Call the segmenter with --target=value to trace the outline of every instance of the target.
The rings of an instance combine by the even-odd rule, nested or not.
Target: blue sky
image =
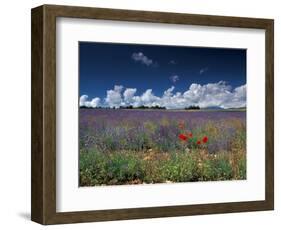
[[[178,108],[185,107],[189,105],[198,105],[202,107],[215,106],[226,107],[244,107],[246,102],[246,50],[238,49],[208,48],[172,46],[148,45],[83,42],[79,42],[79,83],[80,105],[115,107],[122,105],[132,105],[136,106],[143,105],[161,105],[170,108]],[[217,100],[208,101],[210,97],[214,97]]]

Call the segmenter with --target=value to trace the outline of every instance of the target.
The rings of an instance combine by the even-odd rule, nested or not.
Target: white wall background
[[[121,221],[51,226],[46,228],[53,229],[108,229],[144,229],[149,228],[174,229],[178,228],[201,229],[229,229],[255,229],[260,228],[277,229],[281,216],[281,201],[280,197],[281,187],[280,175],[281,171],[280,158],[281,145],[279,141],[281,136],[281,125],[280,121],[281,113],[281,107],[280,103],[281,91],[278,87],[281,83],[280,74],[280,55],[281,25],[281,18],[279,1],[269,0],[257,1],[233,0],[184,0],[144,0],[140,1],[120,0],[79,0],[75,1],[65,0],[42,0],[22,1],[10,0],[1,2],[0,11],[0,26],[1,30],[0,39],[0,98],[1,102],[0,123],[0,181],[1,185],[0,192],[0,229],[43,229],[44,227],[30,221],[30,110],[30,8],[43,4],[59,4],[89,6],[143,10],[164,11],[205,14],[271,18],[275,18],[275,130],[275,211],[200,216]]]

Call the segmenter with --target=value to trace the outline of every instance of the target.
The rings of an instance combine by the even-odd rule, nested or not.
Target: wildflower
[[[198,144],[196,145],[200,145],[201,143],[201,141],[199,139],[196,143]]]
[[[181,141],[186,141],[187,140],[187,136],[185,134],[181,134],[177,137],[179,137],[179,139],[183,140]]]
[[[179,122],[179,125],[178,125],[180,129],[184,129],[184,125],[185,126],[183,121]]]
[[[206,136],[204,136],[202,140],[203,143],[207,143],[208,141],[208,137]]]
[[[188,137],[192,138],[194,136],[192,135],[194,134],[190,133],[189,132]]]

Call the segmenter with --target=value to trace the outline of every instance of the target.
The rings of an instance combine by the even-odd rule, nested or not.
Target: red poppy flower
[[[179,137],[179,139],[183,140],[181,141],[186,141],[187,140],[187,136],[185,134],[181,134],[177,137]]]
[[[199,139],[197,142],[197,145],[200,145],[201,143],[201,141]]]
[[[193,137],[193,134],[191,133],[190,132],[188,136],[191,138]]]
[[[206,136],[204,136],[202,140],[204,142],[202,143],[207,143],[208,141],[208,137]]]

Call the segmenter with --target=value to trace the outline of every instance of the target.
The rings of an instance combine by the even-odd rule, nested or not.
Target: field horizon
[[[246,107],[240,108],[225,108],[227,109],[222,108],[218,109],[214,108],[209,108],[191,109],[183,109],[185,108],[179,109],[160,109],[148,108],[144,109],[140,108],[130,108],[132,109],[124,108],[119,108],[101,107],[89,107],[79,106],[80,111],[82,109],[105,110],[132,110],[151,111],[158,111],[160,110],[169,112],[169,111],[173,112],[173,111],[177,112],[178,111],[183,112],[181,111],[188,112],[207,112],[205,111],[212,112],[219,112],[217,111],[226,112],[246,112]]]

